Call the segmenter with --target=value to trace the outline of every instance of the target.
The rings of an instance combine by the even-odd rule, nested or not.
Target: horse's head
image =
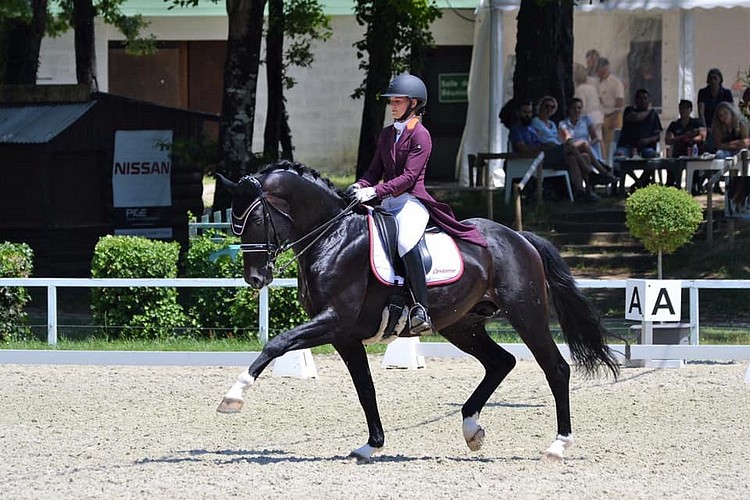
[[[232,195],[231,225],[233,233],[240,237],[241,243],[240,247],[243,257],[244,280],[254,288],[259,289],[270,284],[273,280],[273,265],[288,237],[292,221],[287,212],[289,208],[283,200],[277,199],[265,192],[260,177],[245,176],[235,183],[216,173],[217,178]]]
[[[261,288],[273,281],[273,266],[278,254],[291,247],[298,255],[308,249],[325,234],[332,220],[343,215],[346,203],[339,195],[331,182],[321,177],[318,172],[298,163],[283,160],[266,167],[254,176],[246,176],[234,183],[217,174],[219,180],[233,196],[232,209],[232,231],[241,238],[245,279],[252,287]]]

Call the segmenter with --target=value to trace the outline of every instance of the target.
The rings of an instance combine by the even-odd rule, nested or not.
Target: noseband
[[[260,206],[263,211],[263,223],[266,236],[266,243],[246,243],[240,244],[240,252],[245,253],[260,253],[265,252],[267,257],[267,265],[273,268],[276,260],[280,254],[311,236],[315,236],[310,243],[297,253],[295,258],[297,259],[325,234],[326,230],[339,220],[351,212],[353,207],[358,203],[355,199],[344,210],[325,223],[317,227],[293,242],[284,242],[280,238],[271,215],[270,207],[294,224],[292,217],[268,201],[262,188],[260,181],[254,177],[247,176],[248,181],[257,189],[259,195],[240,216],[236,216],[233,208],[231,214],[231,230],[237,236],[241,236],[244,232],[251,213]],[[281,271],[290,265],[294,260],[290,261],[278,270]]]

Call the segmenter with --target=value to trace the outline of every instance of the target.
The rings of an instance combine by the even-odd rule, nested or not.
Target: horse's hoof
[[[377,448],[366,444],[356,449],[349,454],[349,458],[355,458],[358,464],[364,464],[369,463],[374,453],[381,451],[384,447]]]
[[[357,465],[358,464],[366,464],[370,463],[371,459],[372,458],[367,456],[359,454],[356,450],[350,453],[348,457],[349,458],[356,460]]]
[[[227,414],[231,414],[240,412],[243,406],[243,401],[238,399],[223,398],[216,411],[219,413]]]
[[[466,439],[467,447],[472,451],[476,451],[480,450],[483,444],[485,436],[485,431],[481,428],[479,428],[470,439]]]
[[[555,452],[548,450],[543,453],[541,459],[543,462],[554,463],[563,463],[563,456],[558,454]]]

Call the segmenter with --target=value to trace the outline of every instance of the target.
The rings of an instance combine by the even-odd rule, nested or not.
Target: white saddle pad
[[[462,276],[464,269],[463,258],[454,240],[448,235],[442,232],[428,232],[425,236],[428,249],[432,257],[432,268],[426,276],[427,285],[432,286],[448,284],[456,281]],[[368,214],[368,221],[370,237],[370,263],[373,274],[382,283],[388,285],[403,285],[405,280],[396,274],[391,264],[386,257],[386,252],[371,216]]]

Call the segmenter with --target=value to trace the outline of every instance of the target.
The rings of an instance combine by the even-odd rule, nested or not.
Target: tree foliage
[[[140,15],[128,16],[123,14],[120,7],[127,0],[4,0],[0,7],[0,84],[16,84],[35,85],[41,44],[44,35],[57,36],[73,28],[82,28],[82,11],[88,20],[90,34],[82,38],[89,47],[82,49],[78,48],[79,41],[77,32],[76,46],[77,52],[85,53],[83,64],[91,64],[93,56],[93,18],[100,15],[107,24],[115,26],[125,37],[126,48],[131,53],[151,53],[155,47],[153,35],[143,38],[140,32],[149,25]],[[91,68],[83,70],[92,74]],[[81,64],[77,56],[77,67]]]
[[[652,184],[644,188],[636,190],[626,201],[626,223],[629,230],[634,237],[642,241],[646,249],[653,254],[661,253],[670,254],[691,240],[703,218],[702,209],[688,192],[672,187],[667,187],[656,184]]]

